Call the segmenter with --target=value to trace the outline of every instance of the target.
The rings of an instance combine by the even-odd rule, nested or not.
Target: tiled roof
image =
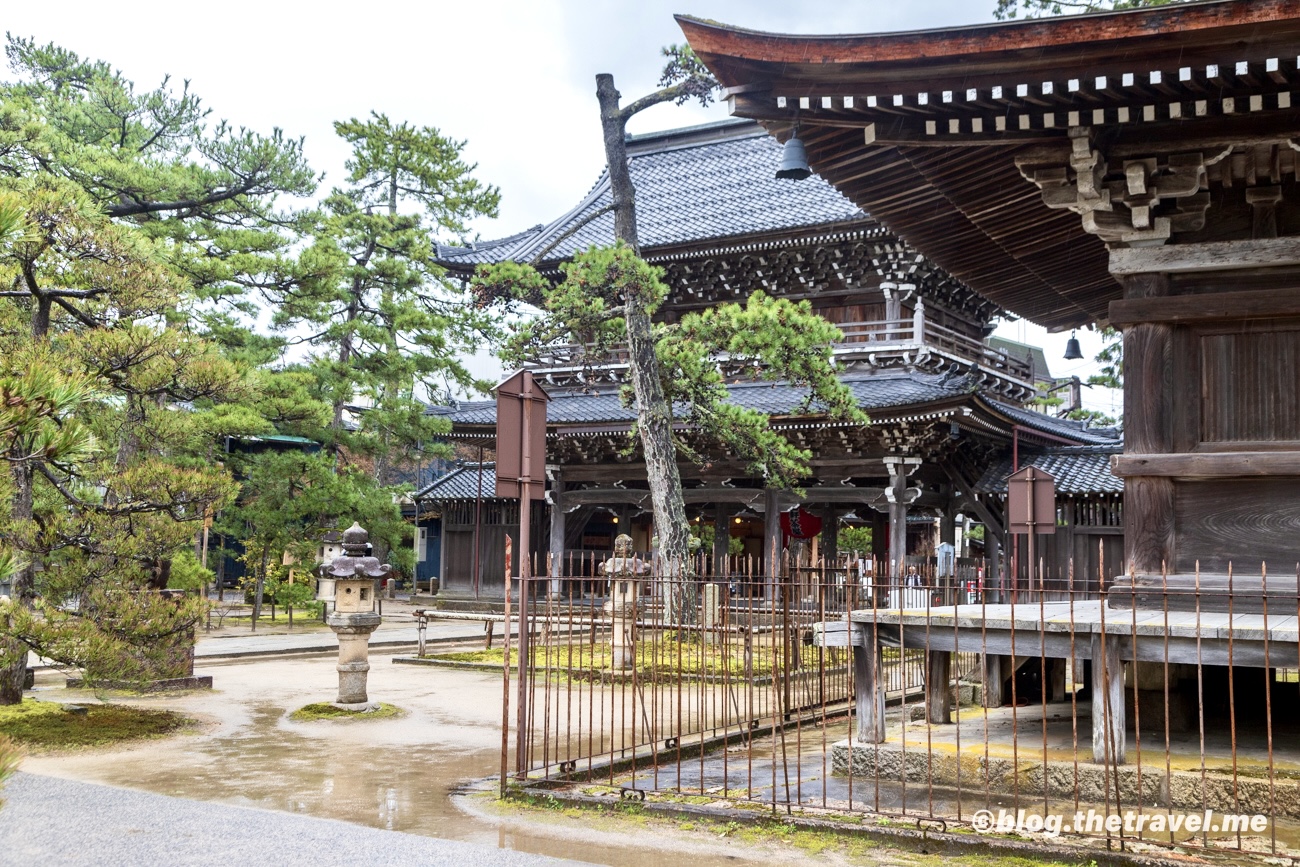
[[[849,375],[842,379],[855,396],[859,407],[870,414],[897,408],[912,407],[971,396],[974,386],[968,377],[908,372]],[[629,424],[635,420],[635,410],[624,406],[618,390],[593,393],[558,391],[552,393],[547,413],[548,424],[552,426],[571,426],[609,424]],[[1120,442],[1118,432],[1108,428],[1087,429],[1083,423],[1055,417],[980,398],[986,406],[1018,423],[1052,435],[1095,446],[1118,449]],[[802,412],[808,389],[777,382],[750,382],[728,385],[731,402],[775,416],[792,416]],[[429,413],[447,418],[454,424],[462,426],[493,426],[496,419],[496,401],[488,400],[428,408]]]
[[[844,378],[863,410],[870,411],[932,402],[966,395],[970,389],[965,377],[949,377],[907,373]],[[617,390],[598,393],[560,392],[552,394],[547,413],[548,424],[555,425],[629,423],[635,420],[635,411],[624,406]],[[792,415],[800,411],[808,393],[807,389],[782,383],[757,382],[728,385],[729,397],[734,403],[775,416]],[[496,412],[495,401],[463,402],[454,407],[431,407],[431,413],[443,416],[459,425],[494,425]]]
[[[489,499],[495,498],[495,462],[483,463],[467,463],[452,470],[415,493],[415,498],[422,500],[441,500],[474,499],[480,496]]]
[[[995,408],[1019,424],[1048,433],[1102,446],[1113,445],[1118,446],[1123,436],[1118,429],[1105,427],[1089,427],[1086,422],[1059,418],[1043,413],[993,401],[989,401]]]
[[[817,176],[799,182],[774,177],[783,146],[753,122],[731,120],[693,128],[630,138],[628,146],[631,176],[636,189],[637,219],[641,247],[651,259],[656,248],[849,223],[874,225],[868,216]],[[611,203],[607,171],[575,209],[547,226],[538,226],[511,237],[464,247],[439,246],[438,257],[447,267],[465,267],[504,260],[529,261],[585,216]],[[607,245],[613,242],[613,214],[608,212],[587,223],[545,255],[545,262],[559,261],[594,245]]]
[[[1120,445],[1102,447],[1092,446],[1054,448],[1039,454],[1021,454],[1020,469],[1030,466],[1046,471],[1054,477],[1056,492],[1066,494],[1109,493],[1118,494],[1123,492],[1123,480],[1110,473],[1110,457],[1120,452]],[[1012,472],[1012,459],[1008,457],[990,466],[975,486],[975,493],[1002,494],[1006,492],[1006,479]]]

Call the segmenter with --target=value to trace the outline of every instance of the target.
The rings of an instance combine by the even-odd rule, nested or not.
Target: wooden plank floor
[[[1295,614],[1264,615],[1259,613],[1231,614],[1218,612],[1168,611],[1105,607],[1100,599],[1066,602],[944,606],[927,609],[859,609],[851,613],[854,622],[926,627],[933,629],[971,628],[987,630],[1089,634],[1103,632],[1116,635],[1159,636],[1165,635],[1213,640],[1260,641],[1300,643],[1300,630]]]

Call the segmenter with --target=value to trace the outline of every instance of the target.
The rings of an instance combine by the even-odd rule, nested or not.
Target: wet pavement
[[[170,696],[130,697],[130,704],[179,710],[200,721],[195,731],[166,739],[56,756],[29,755],[21,768],[27,773],[118,786],[187,799],[297,814],[497,848],[607,864],[653,867],[680,863],[684,854],[701,867],[744,862],[800,863],[799,853],[764,853],[727,841],[717,844],[661,833],[590,833],[533,821],[528,815],[495,809],[487,798],[461,797],[462,810],[452,796],[464,782],[495,774],[500,766],[502,685],[498,675],[445,669],[392,665],[392,653],[372,653],[370,699],[394,704],[408,711],[401,718],[293,723],[287,715],[307,703],[332,700],[338,685],[333,658],[326,655],[200,659],[196,673],[214,676],[215,689]],[[87,701],[91,694],[64,688],[62,676],[43,670],[31,697],[44,700]]]
[[[322,867],[329,864],[362,867],[399,864],[444,865],[483,864],[504,867],[543,867],[582,863],[428,837],[390,832],[306,816],[201,802],[20,772],[6,787],[7,802],[0,828],[0,864],[102,867],[154,863],[176,866],[274,863],[278,867]]]

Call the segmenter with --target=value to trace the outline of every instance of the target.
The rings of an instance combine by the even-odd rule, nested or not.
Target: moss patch
[[[331,719],[365,719],[369,720],[391,718],[404,715],[405,711],[391,704],[383,703],[376,706],[371,710],[362,712],[345,710],[341,709],[330,703],[314,703],[303,707],[290,714],[290,719],[297,722]]]
[[[194,721],[173,711],[140,708],[116,704],[96,704],[70,705],[28,699],[18,705],[0,706],[0,734],[7,736],[16,744],[42,749],[61,749],[103,745],[132,740],[165,736],[191,725]],[[70,712],[69,707],[79,709]]]
[[[747,662],[743,650],[732,645],[708,645],[687,641],[677,641],[671,635],[658,639],[638,641],[635,650],[637,675],[646,680],[671,680],[679,676],[727,677],[742,678],[771,675],[775,666],[778,670],[784,663],[784,651],[779,647],[773,647],[769,638],[756,643]],[[562,644],[532,650],[532,664],[539,673],[563,674],[580,679],[605,673],[632,674],[613,667],[613,651],[607,639],[594,645],[587,643]],[[430,658],[444,662],[489,665],[499,668],[503,663],[503,648],[495,648],[488,650],[435,653]],[[828,665],[840,663],[835,651],[831,651]],[[512,664],[517,659],[512,647]]]

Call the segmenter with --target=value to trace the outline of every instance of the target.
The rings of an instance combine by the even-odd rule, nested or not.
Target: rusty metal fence
[[[642,798],[647,792],[794,811],[1038,837],[1068,836],[1111,849],[1226,850],[1289,859],[1300,855],[1300,582],[1226,577],[1102,580],[1100,592],[985,591],[975,578],[934,574],[933,567],[891,578],[855,568],[804,568],[774,576],[751,570],[713,582],[649,574],[622,585],[586,573],[577,580],[535,578],[522,632],[523,666],[506,661],[513,739],[503,738],[503,773],[518,781],[602,785],[613,796]]]

